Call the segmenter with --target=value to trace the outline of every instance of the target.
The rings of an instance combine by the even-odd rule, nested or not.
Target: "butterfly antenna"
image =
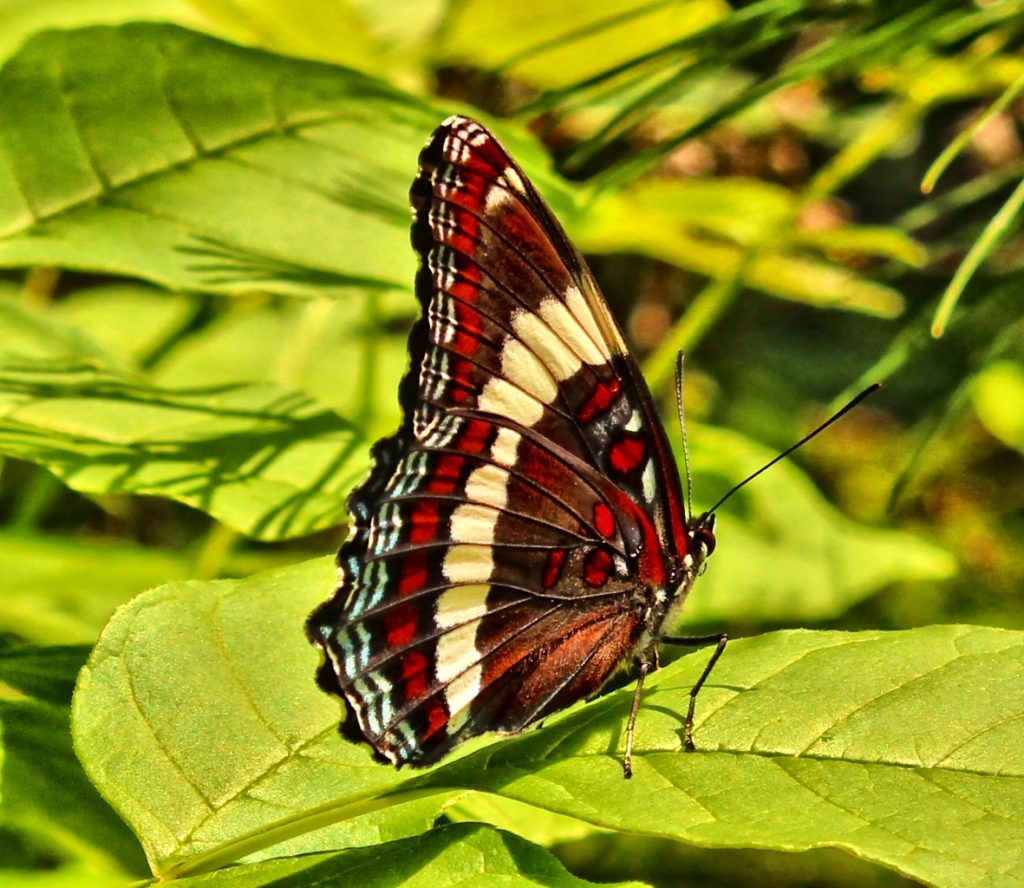
[[[711,507],[703,514],[708,515],[714,514],[725,501],[751,481],[812,439],[837,421],[869,396],[882,387],[882,383],[878,382],[871,385],[862,391],[828,419],[756,471],[734,486]]]
[[[675,383],[677,407],[677,414],[680,427],[684,462],[684,467],[686,482],[686,505],[687,515],[693,516],[692,497],[692,482],[691,467],[689,458],[683,401],[683,387],[684,355],[681,350],[678,355],[675,377]]]

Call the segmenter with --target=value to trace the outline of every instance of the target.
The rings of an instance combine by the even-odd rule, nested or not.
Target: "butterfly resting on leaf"
[[[422,151],[411,191],[413,244],[422,260],[415,287],[423,312],[410,334],[411,367],[398,392],[404,419],[398,433],[375,444],[370,478],[349,497],[352,533],[339,552],[340,586],[307,622],[308,635],[327,654],[317,677],[323,689],[342,697],[349,711],[344,728],[353,739],[369,741],[379,758],[397,765],[432,765],[467,738],[491,731],[513,733],[596,692],[628,656],[639,660],[640,674],[626,731],[625,774],[631,776],[634,729],[643,681],[661,641],[718,644],[691,695],[684,742],[691,748],[695,695],[725,647],[726,635],[693,640],[662,635],[715,545],[714,513],[687,515],[680,478],[650,392],[588,267],[521,169],[486,128],[466,117],[450,117],[435,131]]]

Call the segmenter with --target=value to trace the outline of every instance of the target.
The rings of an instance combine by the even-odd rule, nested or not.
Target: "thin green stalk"
[[[938,179],[953,160],[989,121],[994,116],[1001,111],[1024,90],[1024,73],[999,96],[995,102],[969,126],[964,129],[940,154],[929,168],[922,180],[921,191],[926,194],[931,193]]]
[[[1013,223],[1024,204],[1024,180],[1022,180],[1005,203],[986,225],[981,235],[971,248],[958,268],[942,296],[933,321],[931,332],[933,337],[938,338],[943,335],[952,313],[960,297],[979,266],[992,252]]]

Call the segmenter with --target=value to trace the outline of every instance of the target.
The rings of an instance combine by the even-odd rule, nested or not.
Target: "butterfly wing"
[[[457,116],[446,121],[425,145],[412,189],[413,242],[422,259],[416,290],[424,311],[410,335],[411,369],[401,385],[402,428],[375,446],[372,475],[349,499],[354,533],[338,554],[342,578],[337,594],[310,617],[309,634],[327,653],[320,683],[346,700],[360,735],[391,763],[431,764],[466,737],[490,730],[514,731],[597,690],[617,664],[656,629],[676,588],[688,586],[687,535],[679,479],[649,393],[589,270],[525,175],[490,133],[477,122]]]

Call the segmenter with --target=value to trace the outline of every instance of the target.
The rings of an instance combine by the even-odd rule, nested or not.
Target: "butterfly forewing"
[[[416,287],[424,314],[410,335],[411,368],[401,387],[402,429],[375,447],[372,475],[349,499],[354,532],[339,554],[342,581],[335,597],[312,614],[308,631],[328,654],[320,681],[347,701],[361,735],[385,758],[396,764],[434,762],[464,738],[490,730],[514,731],[595,691],[629,652],[649,641],[678,587],[692,579],[679,480],[648,392],[588,269],[524,174],[489,132],[474,121],[457,117],[444,122],[424,147],[411,193],[414,245],[422,259]]]

